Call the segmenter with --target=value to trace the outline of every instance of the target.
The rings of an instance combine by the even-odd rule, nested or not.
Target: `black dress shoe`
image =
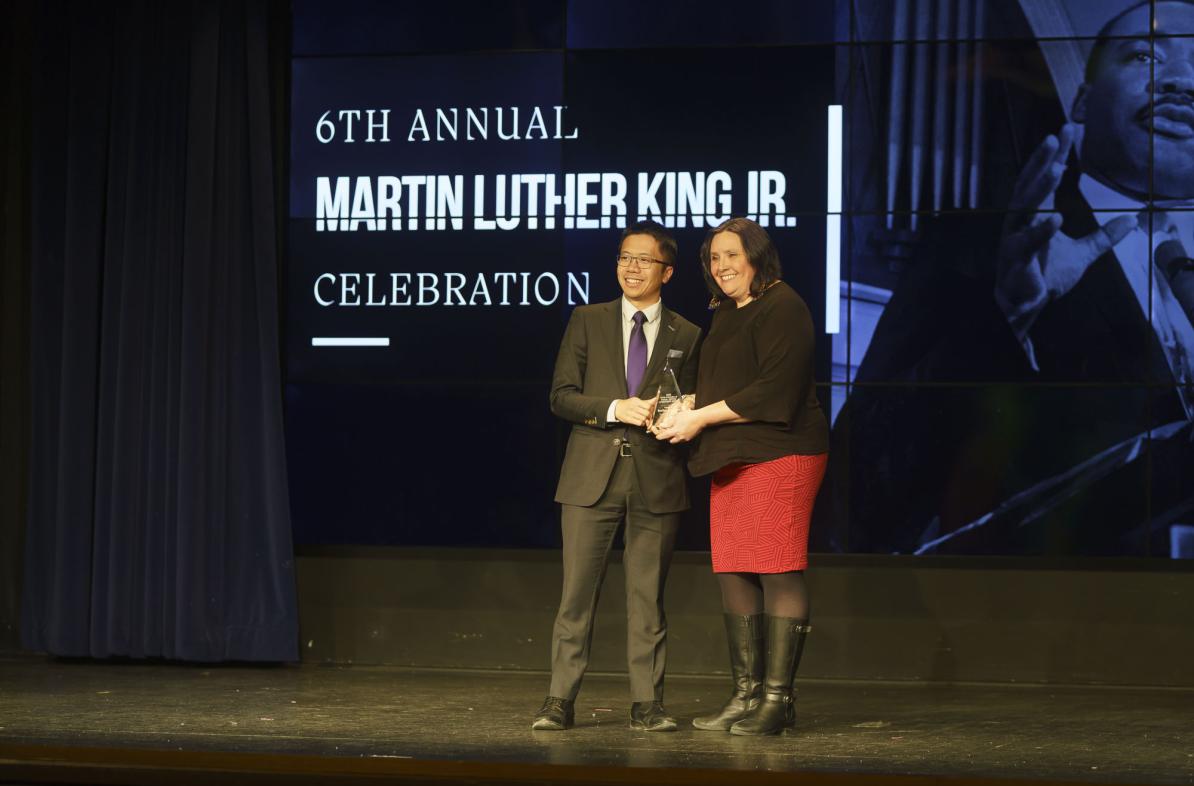
[[[536,714],[532,723],[532,730],[565,730],[571,728],[574,723],[574,701],[556,697],[548,696]]]
[[[631,713],[630,729],[652,732],[673,731],[677,730],[678,726],[676,719],[668,714],[660,700],[651,702],[634,702],[631,707]]]

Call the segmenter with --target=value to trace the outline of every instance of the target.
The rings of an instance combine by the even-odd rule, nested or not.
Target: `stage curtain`
[[[31,419],[30,480],[21,627],[24,647],[65,656],[274,661],[297,660],[297,615],[282,425],[277,300],[276,131],[278,95],[270,80],[271,11],[263,0],[191,3],[42,3],[34,25],[31,292]]]
[[[0,33],[0,104],[6,121],[0,123],[0,468],[0,592],[0,652],[18,646],[18,617],[22,546],[26,508],[28,429],[28,288],[29,224],[28,189],[30,70],[29,7],[19,5],[8,8]]]

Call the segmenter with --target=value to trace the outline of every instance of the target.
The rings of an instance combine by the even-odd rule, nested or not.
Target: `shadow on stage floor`
[[[577,702],[577,727],[567,732],[531,732],[528,723],[546,691],[546,674],[344,666],[216,667],[75,662],[19,657],[0,660],[0,783],[349,783],[382,780],[398,783],[676,783],[990,783],[995,782],[1194,783],[1194,690],[823,681],[799,681],[798,728],[777,738],[743,738],[692,729],[687,721],[717,704],[728,690],[727,678],[669,677],[666,704],[684,725],[676,734],[649,734],[628,729],[627,681],[620,675],[590,675]]]

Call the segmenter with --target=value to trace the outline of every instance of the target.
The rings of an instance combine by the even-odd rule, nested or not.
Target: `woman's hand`
[[[651,429],[659,440],[665,440],[673,444],[677,444],[690,441],[700,434],[706,424],[699,410],[683,409],[671,416],[666,426],[656,426]]]
[[[670,427],[676,414],[681,411],[694,409],[695,396],[687,394],[672,402],[662,411],[658,411],[658,402],[659,396],[656,397],[654,410],[649,418],[652,422],[648,423],[649,429],[653,431]]]

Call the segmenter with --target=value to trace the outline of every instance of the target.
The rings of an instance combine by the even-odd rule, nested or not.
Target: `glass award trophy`
[[[673,349],[668,351],[663,369],[661,373],[662,380],[657,393],[658,399],[653,413],[652,426],[663,428],[669,426],[676,413],[684,409],[692,409],[694,396],[690,395],[684,395],[680,389],[676,375],[675,368],[684,354],[682,350]]]

